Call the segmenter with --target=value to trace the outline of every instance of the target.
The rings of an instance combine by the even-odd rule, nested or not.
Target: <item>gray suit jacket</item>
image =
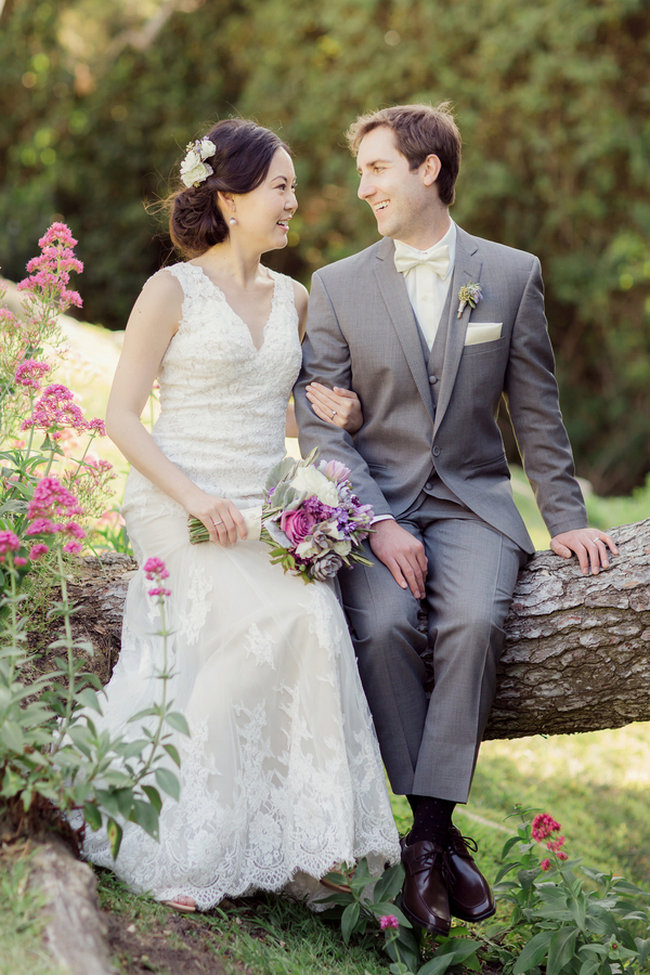
[[[448,334],[441,376],[430,376],[403,278],[393,266],[394,243],[386,237],[365,250],[316,272],[313,276],[302,370],[294,391],[302,454],[318,444],[322,458],[337,457],[350,467],[353,487],[363,502],[372,504],[377,515],[390,513],[399,518],[416,499],[434,469],[451,491],[482,519],[515,541],[524,550],[533,552],[532,543],[514,503],[503,444],[496,418],[502,396],[508,409],[524,465],[551,536],[588,524],[582,495],[574,475],[572,453],[560,413],[553,355],[546,324],[540,263],[536,256],[469,235],[458,227],[455,263],[447,306]],[[303,389],[312,380],[354,389],[361,399],[364,425],[354,437],[314,416]],[[467,306],[459,320],[457,292],[462,285],[477,282],[481,285],[483,297],[474,310]],[[500,329],[473,330],[478,323],[502,324]],[[438,383],[436,406],[431,394],[431,383]]]

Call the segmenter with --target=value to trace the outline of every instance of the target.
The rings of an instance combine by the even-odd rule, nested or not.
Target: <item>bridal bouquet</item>
[[[315,580],[323,581],[334,576],[342,566],[357,562],[372,564],[355,550],[368,535],[374,512],[370,505],[362,505],[354,494],[349,480],[350,470],[338,461],[314,463],[317,453],[315,448],[306,459],[300,460],[285,458],[272,468],[267,479],[262,507],[243,512],[249,530],[253,521],[262,526],[258,536],[269,545],[271,563],[281,563],[284,570],[301,576],[306,583]],[[189,517],[191,543],[197,543],[210,540],[206,528],[197,518]]]

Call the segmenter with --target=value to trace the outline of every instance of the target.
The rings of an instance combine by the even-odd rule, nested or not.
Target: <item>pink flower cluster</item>
[[[63,546],[63,550],[71,554],[80,554],[82,550],[81,539],[85,538],[85,530],[71,517],[84,514],[75,496],[54,477],[43,477],[37,485],[28,508],[28,518],[31,522],[26,531],[27,536],[55,534],[59,533],[70,538]],[[30,552],[30,557],[34,559],[45,553],[48,549],[44,542],[34,546]]]
[[[93,435],[105,436],[105,428],[103,420],[96,418],[86,422],[81,410],[74,402],[74,396],[70,389],[64,385],[56,383],[46,387],[34,406],[31,416],[23,422],[20,429],[24,430],[34,427],[48,431],[54,439],[60,439],[62,430],[72,428],[78,433],[88,431]]]
[[[19,364],[15,372],[15,382],[19,385],[39,391],[41,388],[41,384],[40,380],[49,372],[51,367],[45,362],[39,361],[32,359],[26,359]]]
[[[144,564],[143,568],[147,580],[158,583],[158,585],[148,591],[148,595],[156,597],[163,597],[172,595],[170,590],[160,585],[163,580],[169,577],[169,573],[163,560],[156,557],[150,557]]]
[[[74,255],[74,248],[77,243],[66,224],[58,222],[52,224],[46,233],[38,242],[42,253],[28,262],[27,269],[29,276],[18,284],[18,290],[31,292],[35,295],[51,301],[63,310],[71,305],[82,307],[82,301],[77,291],[68,290],[71,270],[81,274],[84,265]]]
[[[73,393],[65,386],[61,384],[53,384],[45,388],[42,395],[36,403],[31,416],[22,423],[21,430],[25,430],[31,427],[37,427],[54,433],[61,429],[71,427],[78,432],[84,431],[87,425],[81,410],[73,401]]]
[[[382,931],[389,929],[397,929],[399,926],[399,922],[397,918],[393,915],[383,915],[380,919],[380,927]]]
[[[18,537],[12,532],[8,530],[2,530],[0,533],[0,563],[5,562],[8,553],[12,553],[17,551],[21,548],[21,543]],[[26,560],[14,555],[13,560],[16,565],[26,565]]]
[[[548,813],[540,813],[534,817],[531,829],[531,836],[536,842],[541,842],[553,833],[559,831],[562,827]]]
[[[563,861],[568,859],[568,855],[561,849],[565,841],[565,836],[559,836],[555,839],[549,839],[553,833],[558,833],[562,826],[548,814],[542,813],[535,816],[532,823],[531,832],[531,836],[535,841],[540,842],[547,840],[546,845],[547,849],[553,853],[557,859]],[[543,871],[547,871],[551,868],[552,864],[548,857],[541,861],[540,866]]]

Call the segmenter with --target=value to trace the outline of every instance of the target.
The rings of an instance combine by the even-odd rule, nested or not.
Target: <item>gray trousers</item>
[[[460,505],[424,493],[398,523],[422,541],[428,561],[426,596],[429,624],[428,642],[433,648],[435,686],[429,700],[425,688],[425,668],[422,659],[428,637],[417,629],[419,601],[398,586],[387,568],[373,556],[369,546],[365,553],[375,564],[340,572],[338,578],[366,695],[371,708],[383,758],[394,793],[434,796],[458,802],[467,802],[478,751],[495,692],[495,670],[503,645],[503,626],[520,569],[529,557],[516,544]]]

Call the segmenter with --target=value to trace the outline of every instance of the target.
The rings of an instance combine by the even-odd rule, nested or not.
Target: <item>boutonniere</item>
[[[483,296],[481,288],[478,283],[469,283],[461,287],[458,292],[459,306],[458,304],[457,318],[460,319],[465,308],[468,304],[472,310]]]

